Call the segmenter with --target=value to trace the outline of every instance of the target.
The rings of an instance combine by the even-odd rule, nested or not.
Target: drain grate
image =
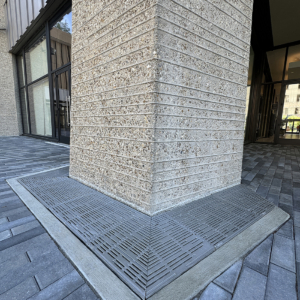
[[[65,176],[67,172],[59,173],[48,172],[48,176],[36,176],[26,177],[19,180],[27,189],[76,235],[142,299],[146,299],[182,274],[226,242],[248,227],[275,207],[266,200],[257,195],[247,188],[241,185],[193,202],[186,205],[151,217],[140,212],[93,189]]]

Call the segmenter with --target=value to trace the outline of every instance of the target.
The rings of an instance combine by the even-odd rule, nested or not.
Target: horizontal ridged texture
[[[70,172],[71,176],[107,194],[149,214],[198,199],[211,192],[240,183],[243,143],[246,90],[251,29],[252,1],[246,0],[175,0],[128,0],[102,1],[73,1],[72,91],[71,165]]]

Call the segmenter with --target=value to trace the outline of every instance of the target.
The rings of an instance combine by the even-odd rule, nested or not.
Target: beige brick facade
[[[20,108],[18,95],[18,91],[17,72],[16,67],[15,56],[9,53],[8,52],[8,42],[7,38],[4,11],[3,0],[1,0],[0,3],[0,136],[11,136],[20,135],[22,131]]]
[[[247,78],[250,48],[252,0],[176,0],[112,1],[73,1],[72,93],[71,164],[70,172],[71,176],[102,191],[107,194],[149,214],[198,199],[214,191],[240,183],[243,145]]]

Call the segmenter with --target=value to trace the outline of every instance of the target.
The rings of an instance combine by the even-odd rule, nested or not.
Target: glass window
[[[295,46],[289,47],[288,52],[287,63],[286,67],[285,80],[298,79],[300,78],[300,45]]]
[[[23,56],[17,56],[18,73],[20,87],[24,86],[25,84],[25,80],[24,67]]]
[[[36,83],[29,86],[28,89],[29,107],[30,115],[31,133],[37,135],[52,136],[51,117],[50,99],[48,78],[40,80]]]
[[[43,35],[27,50],[25,54],[26,66],[27,79],[28,83],[32,82],[45,75],[48,73],[47,56],[46,38],[45,35]]]
[[[286,48],[276,50],[267,52],[267,57],[269,66],[269,70],[268,75],[271,77],[267,78],[266,77],[266,82],[282,81],[282,79],[284,67],[286,52]]]
[[[68,11],[52,28],[50,31],[51,47],[51,51],[52,71],[70,62],[71,60],[71,51],[72,29],[72,12]]]
[[[23,130],[25,134],[31,133],[29,131],[28,116],[28,112],[27,101],[26,92],[25,88],[21,88],[23,89],[20,89],[20,95],[21,109],[23,125]]]
[[[249,64],[248,77],[247,90],[246,99],[246,103],[245,120],[246,120],[245,124],[245,128],[246,128],[246,124],[248,115],[249,103],[251,90],[252,76],[253,72],[254,58],[254,52],[252,47],[251,45],[250,50]]]

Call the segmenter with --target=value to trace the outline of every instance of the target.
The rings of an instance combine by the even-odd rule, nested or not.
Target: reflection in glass
[[[246,103],[245,120],[245,130],[246,128],[246,124],[248,115],[249,103],[251,90],[252,76],[253,72],[254,56],[254,52],[252,47],[251,46],[250,51],[249,63],[248,78],[247,88]]]
[[[28,89],[29,105],[30,115],[31,133],[37,135],[50,136],[52,135],[51,118],[50,100],[49,89],[49,85],[48,78],[41,80],[36,83],[29,86]]]
[[[55,120],[56,126],[56,136],[58,136],[58,130],[60,130],[60,138],[64,137],[69,139],[70,135],[70,106],[71,102],[70,95],[69,74],[69,70],[54,77],[53,93],[54,95],[54,104],[56,108]]]
[[[299,100],[300,94],[300,88],[299,84],[291,84],[286,86],[284,106],[283,111],[282,118],[282,122],[280,130],[280,138],[291,139],[296,137],[292,134],[299,134],[300,124],[300,98]]]
[[[267,56],[269,67],[269,72],[267,72],[265,81],[262,82],[267,82],[282,81],[284,67],[286,52],[286,48],[276,50],[267,52]]]
[[[25,88],[21,88],[23,89],[20,89],[20,94],[21,110],[23,126],[23,132],[26,134],[30,133],[29,131],[28,116],[28,112],[27,101],[26,92]]]
[[[72,29],[72,13],[73,12],[69,11],[56,23],[50,31],[51,47],[51,51],[52,71],[60,67],[65,65],[71,61],[71,51]]]
[[[17,56],[18,73],[20,87],[24,86],[25,84],[25,78],[24,69],[23,56]]]
[[[287,64],[286,67],[285,80],[298,79],[300,78],[300,45],[295,46],[289,47],[288,52]]]
[[[41,77],[47,74],[48,73],[47,56],[46,38],[43,34],[31,47],[31,48],[26,51],[25,56],[26,65],[27,81],[29,83],[36,80]]]

